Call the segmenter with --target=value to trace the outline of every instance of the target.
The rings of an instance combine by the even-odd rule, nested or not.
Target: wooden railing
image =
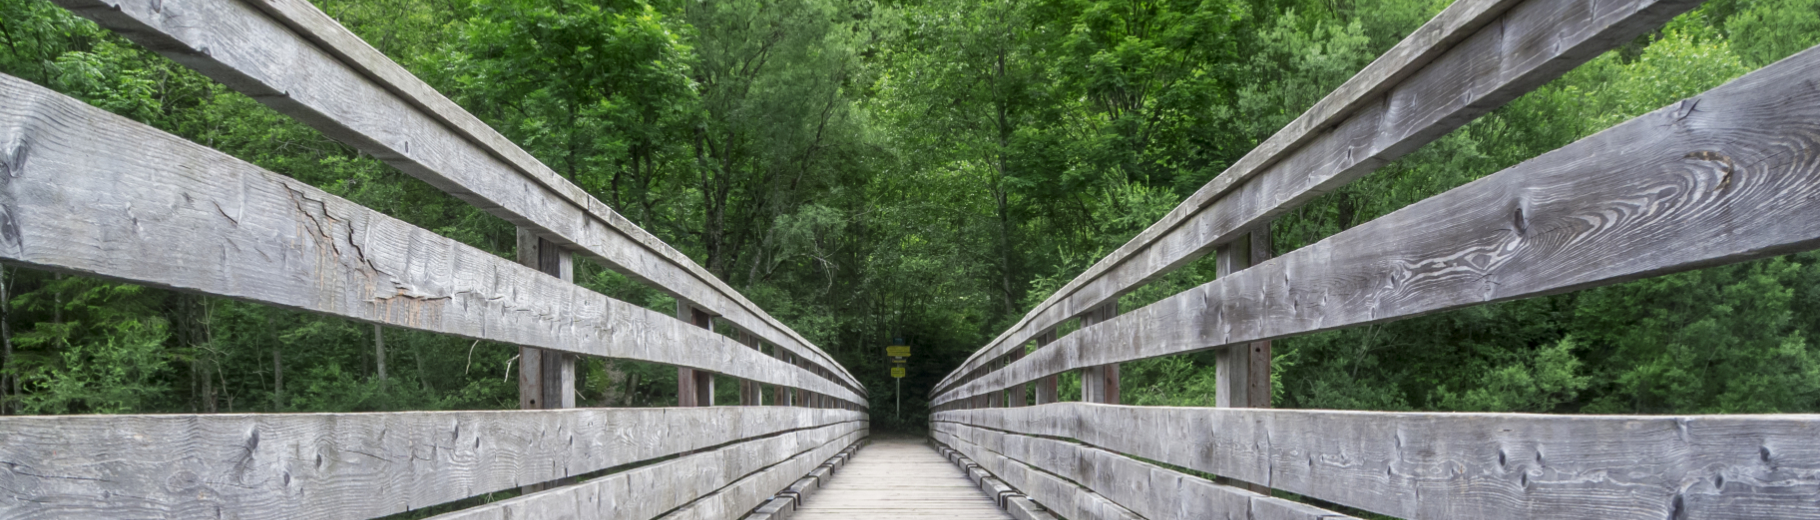
[[[1545,295],[1820,247],[1820,49],[1810,49],[1717,88],[1273,259],[1268,257],[1270,220],[1383,165],[1695,7],[1691,0],[1459,0],[1135,238],[1075,278],[933,388],[932,436],[1067,518],[1314,518],[1344,516],[1265,495],[1273,489],[1379,514],[1408,518],[1820,518],[1820,415],[1645,417],[1269,410],[1270,340],[1507,300]],[[1119,407],[1117,363],[1216,349],[1216,408]],[[1218,251],[1216,280],[1119,315],[1117,298],[1206,254]],[[1084,403],[1056,403],[1056,376],[1079,370]],[[1080,329],[1057,339],[1057,325],[1078,317]],[[1037,407],[1028,406],[1026,385],[1033,385]]]
[[[23,265],[297,309],[368,322],[521,346],[520,411],[329,414],[4,417],[0,427],[0,518],[339,518],[384,516],[514,488],[528,492],[518,498],[456,511],[450,517],[511,517],[718,518],[751,510],[867,435],[865,389],[837,362],[683,255],[603,205],[302,0],[67,0],[59,4],[519,227],[518,263],[489,254],[221,153],[7,75],[0,80],[0,259]],[[574,360],[579,354],[677,365],[679,409],[574,409]],[[677,315],[655,312],[574,285],[572,255],[578,253],[677,298]],[[712,407],[714,373],[741,379],[739,404],[787,407]],[[599,478],[538,492],[546,486],[584,475]],[[713,333],[715,319],[736,331],[737,338]]]

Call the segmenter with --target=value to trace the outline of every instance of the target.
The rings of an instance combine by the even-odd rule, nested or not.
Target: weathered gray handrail
[[[1617,283],[1638,278],[1820,247],[1820,206],[1810,202],[1820,191],[1820,165],[1813,157],[1820,144],[1820,94],[1805,83],[1820,69],[1820,49],[1816,47],[1682,102],[1663,108],[1505,170],[1412,205],[1309,246],[1067,336],[1002,369],[939,395],[938,404],[987,393],[1067,370],[1411,317],[1450,309]]]
[[[860,384],[831,358],[679,252],[626,219],[558,174],[361,40],[305,0],[60,0],[58,4],[225,84],[432,185],[515,224],[537,230],[539,235],[603,262],[608,267],[725,319],[740,329],[807,359],[854,393],[865,393]]]
[[[1665,518],[1820,518],[1815,501],[1820,458],[1820,415],[1612,416],[1374,412],[1119,406],[1079,403],[1062,403],[1034,407],[948,411],[936,414],[935,425],[1008,456],[1065,475],[1073,448],[1043,441],[1040,437],[1068,438],[1101,449],[1266,486],[1369,511],[1404,518],[1595,518],[1657,520]],[[1096,480],[1138,488],[1159,478],[1133,466],[1101,465]],[[1145,518],[1184,518],[1175,514]]]
[[[1003,433],[946,422],[933,423],[930,436],[962,453],[1036,501],[1068,518],[1159,520],[1243,519],[1250,520],[1347,520],[1353,517],[1180,473],[1118,453],[1065,441]]]
[[[215,0],[129,1],[118,5],[69,0],[69,7],[540,236],[531,239],[575,247],[693,307],[689,321],[606,297],[548,273],[564,270],[531,253],[539,269],[494,256],[240,160],[9,76],[0,75],[0,259],[29,266],[152,285],[413,329],[568,353],[658,362],[774,386],[778,400],[811,406],[325,414],[3,417],[0,425],[0,518],[138,517],[335,518],[385,516],[515,488],[528,493],[516,499],[457,511],[446,516],[473,518],[572,515],[583,518],[699,517],[750,509],[867,435],[864,389],[830,358],[683,256],[579,190],[304,2]],[[744,332],[739,340],[713,333],[701,309],[720,316]],[[758,405],[758,387],[742,386],[742,404]],[[761,354],[753,337],[777,345],[776,357]],[[537,390],[552,403],[565,391],[560,385]],[[572,486],[569,478],[616,471]]]
[[[1242,409],[1234,352],[1251,353],[1271,339],[1399,319],[1493,302],[1558,293],[1820,247],[1820,93],[1812,82],[1820,66],[1818,46],[1719,87],[1247,269],[1236,252],[1223,249],[1218,279],[1119,316],[1103,311],[1123,293],[1266,225],[1278,214],[1344,184],[1694,6],[1696,2],[1529,0],[1519,3],[1459,2],[1121,249],[1060,290],[934,388],[931,435],[1069,518],[1346,518],[1307,506],[1284,506],[1257,492],[1275,489],[1357,509],[1405,518],[1820,518],[1820,415],[1642,417],[1303,411]],[[1117,363],[1220,349],[1221,403],[1241,408],[1173,408],[1054,402],[1054,376],[1081,370],[1086,400],[1114,399],[1088,393]],[[1040,406],[1023,406],[1024,385],[1038,381]],[[1081,329],[1056,339],[1055,326],[1082,315]],[[1216,483],[1177,468],[1219,476]]]
[[[0,258],[26,265],[155,285],[422,330],[585,354],[676,364],[829,395],[857,405],[863,397],[819,375],[677,319],[613,299],[391,218],[285,177],[9,76],[0,75],[0,155],[8,180],[0,189],[6,207]],[[226,510],[242,518],[334,518],[379,516],[734,442],[743,442],[742,466],[723,465],[717,455],[695,454],[664,467],[674,471],[615,476],[621,484],[682,485],[658,513],[680,507],[771,465],[797,460],[800,443],[841,450],[865,431],[863,411],[803,408],[718,407],[714,408],[352,414],[0,417],[0,489],[0,517],[44,518],[133,515],[196,517]],[[778,447],[753,456],[751,446]]]
[[[758,439],[610,475],[575,485],[437,516],[441,520],[577,518],[694,518],[715,519],[734,518],[765,500],[865,436],[863,424],[847,423],[837,426]]]
[[[1342,186],[1557,77],[1581,63],[1653,29],[1699,4],[1698,0],[1626,0],[1607,2],[1588,0],[1463,0],[1456,2],[1224,172],[1154,224],[1057,291],[931,390],[933,396],[982,373],[981,366],[1003,357],[1066,320],[1082,315],[1194,260],[1322,194]]]
[[[774,443],[827,441],[864,429],[864,414],[855,411],[790,407],[704,407],[330,414],[251,414],[9,417],[0,420],[0,490],[0,518],[156,517],[169,518],[214,517],[218,510],[246,519],[367,518],[388,515],[470,497],[735,443],[778,447],[745,455],[748,464],[780,461],[796,453]],[[704,481],[701,486],[674,485],[676,497],[697,496],[719,488]],[[642,481],[661,488],[677,484],[672,476]],[[698,468],[685,475],[705,475]],[[658,509],[653,515],[687,502]]]
[[[823,377],[667,315],[622,302],[373,211],[310,186],[10,76],[0,76],[0,138],[11,178],[0,191],[9,200],[10,232],[0,236],[0,257],[22,264],[162,286],[422,330],[583,354],[650,361],[704,369],[770,384],[801,388],[860,404],[864,397]]]

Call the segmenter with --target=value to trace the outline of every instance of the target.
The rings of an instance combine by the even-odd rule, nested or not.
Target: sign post
[[[895,415],[897,420],[901,421],[901,380],[906,374],[905,362],[912,352],[910,346],[902,345],[902,338],[896,338],[896,342],[901,344],[886,346],[886,354],[892,358],[893,364],[891,371],[891,376],[896,382],[896,404]]]

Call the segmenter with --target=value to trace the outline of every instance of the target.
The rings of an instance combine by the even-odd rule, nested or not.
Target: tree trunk
[[[421,340],[416,342],[411,342],[411,348],[415,361],[417,376],[425,389],[434,395],[435,389],[431,382],[431,378],[428,376],[425,361],[425,357],[422,352]]]
[[[0,266],[0,345],[3,345],[3,356],[0,356],[0,415],[9,415],[12,407],[9,398],[18,396],[17,379],[11,373],[15,368],[13,361],[13,356],[10,329],[10,293],[5,276],[4,266]]]
[[[385,391],[387,378],[386,367],[386,358],[384,341],[382,327],[376,324],[373,327],[374,335],[377,378],[379,382],[379,387],[381,392]]]
[[[284,400],[284,393],[282,364],[281,353],[278,345],[274,344],[272,351],[272,358],[274,374],[274,413],[283,412]]]

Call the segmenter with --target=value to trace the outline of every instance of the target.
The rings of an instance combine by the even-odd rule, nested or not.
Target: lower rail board
[[[1820,415],[1714,416],[1577,416],[1532,414],[1414,413],[1113,406],[1081,403],[1060,403],[1031,407],[938,412],[932,420],[1029,435],[1073,439],[1101,449],[1266,486],[1372,512],[1409,519],[1474,519],[1595,518],[1616,520],[1707,519],[1820,519]]]
[[[935,423],[933,429],[980,447],[994,454],[1070,480],[1149,520],[1357,520],[1342,514],[1225,485],[1137,460],[1117,453],[1065,441],[1006,433],[954,423]]]
[[[936,441],[960,452],[989,472],[1024,493],[1036,502],[1061,517],[1071,520],[1145,520],[1136,514],[1093,491],[1062,478],[992,452],[970,442],[939,430],[930,432]]]
[[[313,414],[245,414],[3,417],[0,425],[0,518],[212,518],[221,513],[243,519],[333,519],[384,516],[474,496],[779,433],[863,425],[863,412],[779,407],[715,407]]]
[[[865,431],[857,431],[810,451],[802,453],[732,483],[660,518],[667,520],[718,520],[738,518],[774,496],[780,490],[808,474],[818,466],[841,451],[866,437]],[[599,518],[623,518],[610,511],[610,515]]]
[[[701,508],[700,504],[737,505],[737,500],[728,500],[729,491],[753,486],[749,482],[796,471],[792,479],[800,477],[821,462],[865,436],[864,423],[844,423],[840,425],[753,440],[597,478],[577,484],[438,516],[436,520],[583,519],[626,519],[675,518],[681,512]],[[768,495],[752,498],[744,508],[751,509]],[[733,514],[707,518],[734,518]]]

